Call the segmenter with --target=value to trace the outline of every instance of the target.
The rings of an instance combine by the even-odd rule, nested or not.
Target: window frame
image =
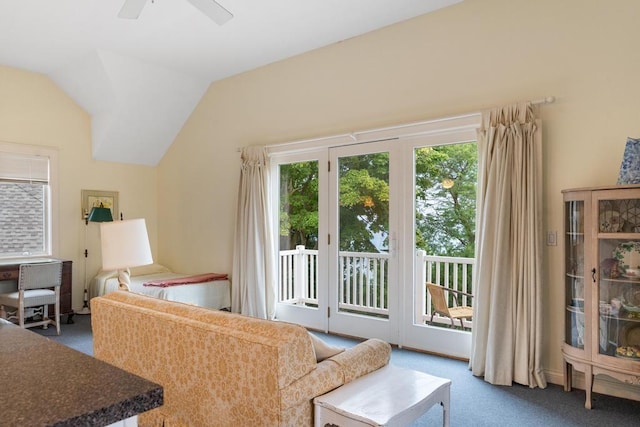
[[[44,235],[44,252],[35,254],[24,255],[8,254],[0,253],[0,261],[22,259],[52,257],[58,253],[59,246],[58,241],[58,193],[59,189],[58,185],[58,152],[55,148],[7,142],[0,141],[0,156],[4,153],[11,155],[18,155],[36,157],[44,157],[48,159],[49,165],[49,173],[48,184],[44,187],[47,189],[46,194],[45,211],[43,237]]]

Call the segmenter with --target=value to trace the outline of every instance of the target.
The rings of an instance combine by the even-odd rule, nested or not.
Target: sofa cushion
[[[334,346],[330,345],[312,333],[309,333],[313,346],[316,357],[316,361],[320,362],[328,358],[336,355],[346,350],[344,347]]]

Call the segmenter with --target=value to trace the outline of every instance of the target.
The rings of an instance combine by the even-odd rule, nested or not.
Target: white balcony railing
[[[430,322],[432,309],[431,298],[424,283],[429,282],[441,285],[446,288],[464,292],[473,295],[472,288],[472,280],[475,270],[475,258],[432,256],[422,250],[416,250],[415,280],[418,285],[414,287],[416,293],[415,298],[414,320],[417,324]],[[457,305],[473,306],[472,298],[464,295],[458,295]],[[431,323],[451,325],[451,320],[436,314]],[[472,329],[472,321],[462,320],[465,328]],[[445,291],[446,298],[453,300],[453,294]]]
[[[338,291],[339,309],[368,314],[382,316],[388,316],[388,271],[389,253],[365,253],[340,251],[339,256],[339,275],[341,279]],[[419,249],[416,253],[416,263],[415,282],[420,285],[414,287],[416,293],[414,313],[414,319],[417,324],[428,323],[431,318],[431,299],[423,283],[428,282],[437,283],[447,288],[472,293],[472,279],[474,271],[474,259],[468,258],[431,256]],[[318,251],[307,249],[298,245],[295,250],[280,251],[279,262],[279,300],[283,303],[317,306],[318,300]],[[433,323],[450,324],[450,320],[437,315],[433,319]],[[464,296],[457,302],[462,305],[473,305],[470,297]],[[471,328],[473,323],[464,321],[465,328]]]
[[[298,245],[295,250],[290,250],[280,251],[279,256],[279,288],[280,286],[279,298],[280,302],[302,305],[317,305],[318,275],[317,263],[318,251],[306,249],[303,245]]]
[[[339,309],[386,316],[388,315],[388,253],[364,253],[339,251],[339,272],[340,282],[338,292],[338,303]]]

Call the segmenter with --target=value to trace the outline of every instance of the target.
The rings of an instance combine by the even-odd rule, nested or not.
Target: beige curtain
[[[500,385],[510,385],[514,382],[532,387],[547,387],[541,363],[541,306],[542,278],[541,274],[542,250],[541,202],[542,198],[542,157],[541,124],[534,114],[533,107],[530,102],[496,109],[483,113],[482,126],[478,131],[478,189],[476,237],[476,273],[472,343],[470,367],[474,375],[481,376],[489,383]]]
[[[275,315],[276,279],[273,238],[271,229],[268,174],[268,156],[264,147],[247,147],[242,150],[241,157],[242,161],[237,210],[231,298],[232,311],[255,317],[272,319]]]

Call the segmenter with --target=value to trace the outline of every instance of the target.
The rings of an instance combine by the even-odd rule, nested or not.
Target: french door
[[[375,337],[391,342],[397,342],[398,319],[398,258],[396,249],[397,229],[397,177],[398,149],[388,142],[377,142],[329,149],[330,164],[329,183],[329,275],[328,327],[331,332],[368,338]]]
[[[473,250],[469,253],[445,256],[433,256],[437,252],[441,252],[443,246],[458,246],[457,250],[451,247],[443,252],[458,252],[474,242],[475,228],[475,189],[477,161],[475,156],[477,152],[472,133],[464,131],[450,133],[444,140],[438,135],[405,141],[402,148],[403,165],[412,172],[402,174],[402,217],[400,221],[404,226],[405,232],[398,246],[401,257],[402,285],[400,295],[401,325],[399,331],[399,342],[402,346],[460,358],[469,358],[471,346],[471,333],[469,328],[449,327],[450,319],[431,316],[432,308],[425,282],[432,282],[442,286],[471,293],[471,288],[475,262]],[[458,299],[458,305],[472,304],[472,301]]]
[[[322,331],[364,338],[379,338],[394,344],[463,358],[468,356],[471,342],[470,321],[463,328],[448,328],[444,318],[432,318],[430,300],[426,291],[425,280],[472,292],[473,250],[467,255],[437,256],[455,238],[473,242],[473,229],[462,237],[455,235],[462,224],[468,222],[473,226],[473,219],[457,223],[446,215],[460,209],[459,185],[475,186],[475,178],[462,179],[456,167],[472,165],[476,160],[458,156],[471,148],[457,150],[443,147],[474,141],[478,118],[470,116],[441,123],[429,123],[424,134],[373,142],[350,144],[346,140],[332,146],[311,147],[294,153],[276,152],[271,155],[274,203],[277,213],[274,217],[274,229],[279,237],[276,250],[279,261],[277,318]],[[439,197],[443,200],[447,197],[455,198],[456,208],[443,208],[426,202]],[[438,232],[450,228],[450,234]]]
[[[278,251],[279,257],[279,297],[276,311],[279,319],[297,323],[315,329],[352,336],[375,337],[396,343],[398,302],[397,293],[397,257],[395,253],[397,214],[393,187],[397,181],[392,178],[397,161],[397,150],[386,142],[334,148],[284,156],[278,160],[272,170],[274,194],[278,194],[278,213],[275,226],[279,231]]]
[[[278,260],[278,293],[276,315],[278,319],[300,324],[307,327],[328,332],[328,284],[329,280],[328,261],[328,219],[326,213],[328,209],[328,150],[317,150],[312,152],[286,155],[272,162],[272,195],[277,195],[277,200],[273,200],[273,205],[277,207],[277,214],[273,215],[276,240],[276,256]]]

